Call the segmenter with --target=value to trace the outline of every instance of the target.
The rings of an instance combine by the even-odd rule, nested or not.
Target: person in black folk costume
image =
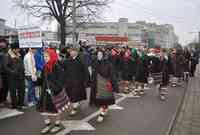
[[[191,58],[191,54],[188,48],[186,47],[185,46],[183,55],[184,57],[184,78],[187,82],[188,81],[190,72]]]
[[[172,87],[176,87],[176,86],[178,82],[178,78],[175,76],[176,72],[176,64],[177,66],[176,61],[176,49],[173,48],[170,53],[169,59],[170,67],[169,72],[171,76],[171,85]]]
[[[191,55],[191,68],[190,73],[191,77],[194,77],[195,75],[196,67],[199,62],[199,52],[197,50],[193,49],[192,48]]]
[[[169,56],[167,52],[167,50],[163,49],[162,48],[160,55],[161,68],[163,75],[161,86],[161,93],[160,91],[161,100],[162,98],[165,99],[165,95],[167,94],[167,87],[169,84],[170,72],[169,70],[171,66],[170,64],[171,64],[169,60]],[[164,98],[162,96],[163,94]]]
[[[135,78],[136,84],[136,88],[133,94],[134,96],[139,97],[143,95],[144,95],[144,86],[148,81],[147,82],[148,74],[148,57],[145,51],[141,49],[140,49],[137,51],[138,55],[137,62],[136,73]]]
[[[175,70],[175,77],[178,78],[179,83],[182,79],[184,74],[183,75],[184,71],[184,60],[183,51],[181,49],[177,49],[175,59],[175,65],[176,63],[175,67],[176,65]]]
[[[171,80],[174,74],[173,66],[172,61],[173,56],[171,55],[173,55],[172,52],[173,52],[172,48],[171,48],[167,50],[168,62],[169,65],[168,66],[169,80],[170,80],[169,83],[173,83],[171,81],[173,80]]]
[[[121,62],[122,66],[122,80],[123,84],[124,88],[123,86],[124,91],[123,92],[127,94],[127,93],[131,92],[131,90],[129,86],[131,81],[132,81],[133,77],[132,79],[132,72],[133,74],[132,69],[132,64],[131,57],[131,53],[130,49],[126,49],[122,57],[122,64]]]
[[[149,53],[149,57],[150,69],[149,68],[150,75],[154,80],[154,82],[157,86],[159,94],[159,97],[162,99],[160,100],[165,100],[165,96],[167,93],[166,94],[167,89],[167,87],[169,80],[169,73],[168,69],[169,65],[168,61],[168,57],[165,51],[161,51],[160,49],[155,49],[154,53],[151,53],[154,55],[150,55]]]
[[[88,86],[89,80],[89,72],[82,62],[78,54],[79,49],[74,47],[73,46],[70,50],[70,58],[68,59],[64,62],[65,78],[65,85],[66,91],[72,103],[72,107],[70,113],[70,115],[76,115],[79,107],[80,106],[80,102],[87,99],[86,87]]]
[[[110,54],[109,61],[112,63],[113,67],[114,78],[115,78],[112,82],[113,87],[115,87],[117,93],[119,93],[119,83],[120,79],[119,70],[119,63],[120,65],[119,60],[119,53],[117,49],[116,48],[112,48],[114,49],[111,49]]]
[[[135,90],[136,86],[135,78],[136,74],[137,66],[137,62],[139,55],[138,57],[137,49],[133,48],[132,47],[131,54],[131,64],[132,78],[133,78],[131,84],[131,88],[129,88]]]
[[[92,102],[98,107],[100,107],[100,114],[97,119],[97,122],[101,122],[105,119],[104,118],[108,111],[108,106],[111,105],[115,104],[114,92],[117,90],[113,87],[112,82],[114,78],[113,67],[111,63],[106,59],[105,60],[104,54],[102,51],[98,51],[96,60],[94,62],[93,60],[92,68],[93,72],[92,74],[92,78],[91,95],[92,97],[90,102]]]
[[[45,134],[51,132],[51,133],[55,133],[59,132],[62,128],[60,120],[60,114],[64,111],[63,109],[60,113],[59,110],[56,107],[54,102],[52,98],[52,95],[56,96],[60,94],[63,90],[64,85],[63,72],[64,72],[61,67],[58,63],[58,57],[55,50],[53,49],[47,49],[44,54],[45,64],[44,68],[41,75],[42,79],[42,89],[40,97],[38,103],[36,107],[37,111],[39,111],[44,117],[44,122],[46,126],[41,131],[42,134]],[[68,109],[68,103],[62,102],[66,104],[63,105],[65,110]],[[54,124],[53,124],[51,120],[53,120]],[[62,97],[61,97],[62,99],[64,98]]]
[[[121,65],[120,60],[120,53],[121,49],[120,48],[116,49],[117,53],[116,55],[118,55],[114,57],[117,57],[115,62],[116,66],[117,74],[117,78],[118,82],[121,80],[120,67],[121,66],[120,63]]]

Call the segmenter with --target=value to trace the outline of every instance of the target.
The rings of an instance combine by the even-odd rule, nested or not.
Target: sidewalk
[[[172,135],[200,135],[200,66],[198,66],[196,74],[196,77],[190,79],[188,86],[188,90],[187,91],[179,114],[175,125],[173,130]]]

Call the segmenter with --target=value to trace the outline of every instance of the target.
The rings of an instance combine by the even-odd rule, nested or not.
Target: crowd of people
[[[18,43],[13,43],[8,46],[7,40],[1,39],[0,42],[0,100],[1,106],[7,105],[7,101],[8,93],[10,93],[11,101],[11,107],[15,109],[21,109],[28,106],[36,106],[36,110],[40,112],[44,116],[44,120],[46,127],[40,132],[43,134],[50,132],[54,133],[61,130],[60,115],[67,110],[71,116],[76,115],[80,106],[82,101],[87,100],[87,93],[86,88],[91,88],[89,103],[90,106],[96,106],[101,110],[96,122],[102,122],[108,111],[108,106],[115,104],[115,93],[119,93],[130,94],[134,97],[140,97],[145,95],[145,87],[155,84],[159,94],[159,98],[162,100],[166,100],[167,90],[168,86],[176,87],[180,81],[189,79],[189,77],[193,77],[199,60],[199,53],[195,49],[181,48],[177,49],[173,48],[170,49],[141,47],[137,49],[136,48],[122,47],[95,47],[83,46],[79,47],[75,46],[61,49],[58,53],[55,48],[51,47],[45,48],[34,48],[20,49]],[[36,93],[36,88],[39,89],[39,97]],[[27,87],[27,99],[25,98]]]

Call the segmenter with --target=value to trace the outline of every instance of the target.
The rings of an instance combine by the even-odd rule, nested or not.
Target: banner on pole
[[[19,42],[20,48],[41,48],[42,46],[42,33],[40,28],[38,27],[28,27],[24,28],[20,28],[18,31]]]

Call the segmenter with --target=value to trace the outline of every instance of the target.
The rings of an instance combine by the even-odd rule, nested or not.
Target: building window
[[[117,29],[117,27],[115,26],[110,26],[111,29]]]
[[[137,26],[128,26],[128,29],[139,29],[139,27]]]
[[[107,26],[102,26],[98,25],[100,26],[96,25],[90,25],[92,26],[87,26],[88,30],[90,28],[94,28],[99,29],[97,28],[102,29],[107,29]]]

